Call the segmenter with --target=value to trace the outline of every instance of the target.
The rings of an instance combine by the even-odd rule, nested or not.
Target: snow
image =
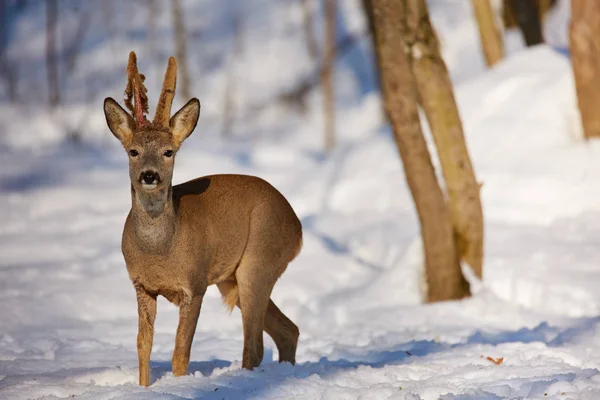
[[[176,158],[175,183],[205,174],[225,172],[252,174],[266,178],[284,193],[304,223],[304,249],[275,286],[273,300],[301,329],[296,365],[278,364],[275,344],[266,336],[263,364],[256,371],[241,370],[242,331],[239,310],[227,313],[214,287],[205,296],[187,376],[174,378],[170,365],[178,310],[161,298],[155,330],[150,389],[137,386],[137,316],[135,296],[119,250],[122,225],[130,205],[126,155],[105,126],[100,100],[107,95],[121,99],[127,50],[136,49],[142,71],[147,71],[150,96],[158,91],[162,67],[145,68],[152,56],[163,64],[170,47],[168,12],[160,13],[158,32],[168,32],[158,43],[154,57],[138,36],[147,14],[133,14],[130,28],[121,24],[136,6],[129,2],[112,23],[117,39],[103,36],[102,18],[91,23],[80,67],[67,84],[70,97],[58,111],[49,113],[38,98],[17,106],[0,101],[0,349],[0,399],[50,399],[74,397],[84,399],[444,399],[597,399],[600,395],[600,300],[597,238],[600,234],[600,144],[582,141],[569,58],[549,44],[524,50],[515,32],[508,32],[510,55],[491,70],[484,69],[468,2],[447,0],[430,2],[432,17],[442,39],[476,172],[481,183],[486,226],[485,276],[473,297],[459,302],[422,304],[422,252],[416,216],[390,132],[382,126],[381,104],[357,60],[370,54],[368,42],[362,41],[357,52],[337,65],[339,146],[329,155],[322,155],[322,122],[319,91],[308,96],[309,111],[302,116],[274,103],[257,112],[252,108],[304,78],[312,65],[304,48],[298,4],[261,0],[261,7],[244,9],[247,44],[236,68],[236,98],[239,110],[232,141],[219,138],[225,69],[221,67],[231,39],[224,2],[187,2],[190,30],[203,50],[192,54],[193,90],[203,102],[200,125]],[[21,61],[31,59],[32,82],[21,82],[22,96],[30,96],[25,88],[43,83],[43,7],[30,7],[16,21],[7,54]],[[557,47],[564,47],[569,5],[562,2],[545,24]],[[358,1],[340,1],[348,33],[365,29]],[[93,101],[84,102],[82,82],[101,71]],[[74,131],[83,135],[79,143],[63,139]],[[176,108],[187,99],[178,98]]]

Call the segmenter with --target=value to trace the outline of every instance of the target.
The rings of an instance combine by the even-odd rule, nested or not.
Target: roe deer
[[[129,154],[132,206],[125,223],[122,240],[122,251],[130,278],[136,291],[139,321],[137,343],[139,366],[139,385],[150,385],[150,360],[156,311],[156,298],[160,294],[179,307],[179,320],[172,362],[173,375],[180,376],[187,373],[191,347],[203,298],[208,285],[216,284],[229,311],[236,305],[241,309],[244,338],[242,368],[252,369],[261,363],[263,356],[263,329],[275,340],[280,360],[294,364],[299,331],[296,325],[283,314],[270,298],[274,285],[289,263],[299,253],[302,243],[302,226],[292,208],[283,195],[267,182],[257,177],[241,175],[216,175],[203,177],[172,187],[172,178],[175,155],[181,144],[194,130],[199,117],[200,102],[194,97],[170,118],[170,112],[176,84],[176,60],[170,57],[154,119],[151,123],[145,117],[148,107],[144,77],[138,73],[135,52],[130,52],[127,70],[128,79],[125,101],[131,115],[112,98],[105,98],[104,110],[108,126]]]

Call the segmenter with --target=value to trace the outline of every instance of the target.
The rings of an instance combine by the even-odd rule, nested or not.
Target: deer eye
[[[129,155],[132,157],[135,157],[139,155],[138,151],[133,149],[129,151]]]
[[[166,157],[172,157],[173,153],[173,151],[171,150],[166,150],[163,155]]]

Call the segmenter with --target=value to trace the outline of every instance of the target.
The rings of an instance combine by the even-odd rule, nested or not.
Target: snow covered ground
[[[276,106],[237,122],[232,142],[218,138],[223,79],[222,68],[214,67],[218,44],[230,40],[215,28],[224,16],[208,17],[224,1],[187,2],[193,33],[201,26],[213,35],[199,36],[207,51],[191,56],[193,72],[201,78],[194,87],[204,106],[199,127],[177,156],[176,183],[199,175],[226,172],[256,174],[270,181],[288,197],[304,225],[304,249],[275,287],[273,297],[282,310],[299,325],[301,333],[296,366],[277,363],[276,347],[267,336],[264,364],[253,372],[240,369],[242,338],[240,312],[227,313],[215,288],[209,288],[200,318],[187,377],[173,378],[170,363],[177,320],[177,308],[160,300],[152,358],[152,387],[137,387],[136,300],[119,250],[121,230],[130,203],[126,155],[104,125],[100,99],[122,94],[127,50],[135,48],[144,72],[144,50],[134,36],[123,35],[118,42],[101,40],[84,53],[84,65],[113,70],[115,77],[97,95],[96,103],[80,106],[75,100],[53,115],[36,104],[16,107],[0,102],[0,338],[0,399],[76,398],[87,399],[473,399],[600,399],[600,245],[600,142],[582,142],[568,57],[548,46],[524,50],[515,32],[507,32],[510,56],[491,71],[484,70],[466,0],[431,1],[432,16],[442,38],[475,167],[481,182],[486,225],[486,260],[483,287],[469,300],[423,306],[420,291],[422,259],[416,218],[396,150],[387,130],[382,128],[378,95],[360,90],[370,82],[356,65],[369,50],[365,44],[340,62],[337,75],[339,147],[326,158],[319,151],[321,139],[320,93],[309,96],[310,111],[304,118]],[[284,2],[261,0],[262,11],[247,10],[248,43],[237,73],[240,114],[249,103],[262,101],[306,74],[311,65],[302,47],[299,10]],[[44,14],[32,9],[19,23],[8,54],[23,60],[39,55],[40,38],[26,40]],[[568,6],[563,1],[546,26],[557,46],[564,45]],[[341,1],[346,30],[359,31],[364,27],[357,1]],[[148,70],[149,96],[156,96],[161,70]],[[83,140],[78,143],[64,141],[65,131],[83,125]],[[141,17],[131,21],[134,28],[145,22]],[[85,70],[72,77],[84,81]],[[159,27],[170,25],[167,14]]]

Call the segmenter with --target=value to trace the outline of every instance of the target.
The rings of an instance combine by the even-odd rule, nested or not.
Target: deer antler
[[[158,102],[153,123],[164,128],[169,126],[170,114],[176,87],[177,65],[176,61],[174,57],[170,57],[169,59],[161,93]]]
[[[141,127],[146,124],[147,120],[144,114],[148,112],[148,105],[147,90],[143,83],[145,79],[144,75],[140,75],[137,66],[137,59],[135,54],[132,50],[129,55],[128,65],[126,70],[128,78],[128,82],[125,92],[125,104],[134,116],[137,126]],[[133,99],[134,104],[131,103]]]

